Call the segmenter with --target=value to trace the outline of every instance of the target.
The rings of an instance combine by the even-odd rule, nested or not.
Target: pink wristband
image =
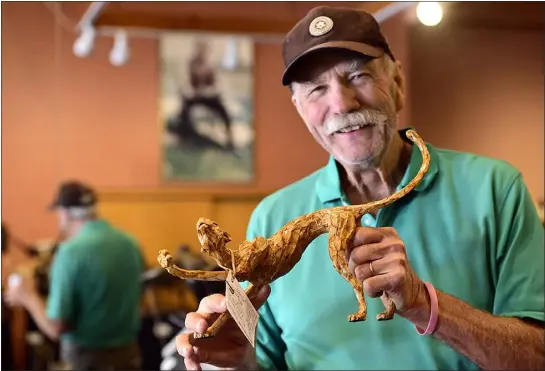
[[[430,317],[426,330],[423,333],[418,326],[415,326],[417,332],[421,335],[428,335],[432,334],[435,330],[437,325],[439,308],[438,307],[438,301],[436,292],[434,286],[428,282],[424,282],[425,285],[430,297],[431,304]]]

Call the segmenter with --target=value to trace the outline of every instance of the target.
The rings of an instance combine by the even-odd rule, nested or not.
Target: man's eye
[[[323,91],[324,89],[325,91],[325,86],[322,85],[318,86],[317,86],[311,89],[310,88],[309,95],[318,93]]]
[[[362,73],[357,73],[350,76],[349,79],[350,81],[357,80],[362,78],[366,78],[370,77],[370,74],[365,72],[360,72]]]

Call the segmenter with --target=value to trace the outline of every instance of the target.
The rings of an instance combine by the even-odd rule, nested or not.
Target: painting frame
[[[186,31],[173,31],[160,34],[158,42],[159,76],[158,103],[158,116],[160,131],[160,172],[161,182],[171,184],[183,183],[248,185],[256,182],[255,127],[255,44],[251,37],[239,34]]]

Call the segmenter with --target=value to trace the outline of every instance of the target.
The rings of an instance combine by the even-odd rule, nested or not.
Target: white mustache
[[[361,111],[353,112],[342,115],[332,115],[325,121],[324,126],[327,134],[330,135],[340,130],[355,126],[363,126],[373,124],[377,124],[381,125],[386,124],[388,120],[388,116],[380,111],[374,110]]]

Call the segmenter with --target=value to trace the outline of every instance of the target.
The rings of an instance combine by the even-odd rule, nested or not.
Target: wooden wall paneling
[[[187,244],[196,251],[200,249],[195,226],[199,217],[207,217],[216,221],[233,237],[233,243],[237,244],[245,238],[247,225],[251,213],[260,200],[271,192],[265,191],[227,190],[220,191],[200,190],[153,190],[137,191],[100,191],[100,213],[114,224],[136,237],[141,243],[144,256],[150,265],[156,265],[157,252],[161,249],[173,250],[181,244]]]
[[[136,237],[139,241],[146,261],[151,265],[156,265],[158,250],[165,249],[172,251],[182,244],[187,244],[194,249],[199,249],[195,226],[196,222],[200,216],[210,215],[212,211],[212,200],[185,201],[181,200],[159,201],[102,202],[100,209],[101,214],[117,226]]]
[[[214,218],[222,229],[230,234],[232,238],[230,245],[231,249],[237,247],[240,243],[246,239],[246,233],[249,220],[252,212],[257,205],[258,201],[250,199],[249,200],[223,199],[225,200],[220,200],[214,204]]]

